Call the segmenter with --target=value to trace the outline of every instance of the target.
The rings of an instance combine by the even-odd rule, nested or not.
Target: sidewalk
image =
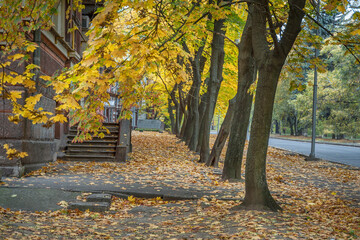
[[[62,209],[56,204],[62,201],[74,201],[82,192],[93,193],[107,193],[116,196],[121,196],[126,198],[130,196],[141,198],[154,198],[159,197],[166,201],[171,200],[194,200],[199,199],[205,196],[210,199],[214,197],[219,200],[243,200],[239,195],[239,189],[234,189],[215,186],[211,187],[201,186],[197,184],[188,184],[184,186],[170,179],[162,181],[153,180],[151,175],[147,176],[143,175],[128,177],[126,175],[114,174],[107,175],[87,174],[71,174],[67,173],[65,174],[50,176],[32,176],[18,179],[14,178],[3,178],[3,185],[0,185],[0,206],[4,208],[9,208],[14,210],[44,211]],[[206,173],[203,178],[207,178]]]

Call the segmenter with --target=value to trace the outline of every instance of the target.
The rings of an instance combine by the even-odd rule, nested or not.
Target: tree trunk
[[[296,114],[296,113],[295,111],[294,119],[295,119],[294,123],[295,135],[298,136],[299,136],[298,121]]]
[[[287,116],[289,117],[287,119],[290,126],[290,135],[293,136],[294,136],[294,125],[293,120],[291,116]]]
[[[280,129],[280,125],[278,120],[275,120],[275,134],[281,134]]]
[[[182,114],[183,119],[180,118],[180,121],[183,120],[179,136],[180,139],[184,139],[185,131],[187,123],[187,114],[188,114],[186,110],[186,102],[183,97],[182,84],[180,83],[178,87],[179,103],[181,111],[181,116]]]
[[[200,162],[206,162],[209,157],[210,153],[209,143],[211,122],[212,120],[220,86],[223,79],[222,75],[224,60],[224,37],[225,31],[223,30],[225,27],[225,19],[214,20],[214,30],[212,44],[212,48],[210,68],[210,76],[209,83],[207,91],[209,92],[207,99],[207,103],[205,113],[203,119],[203,129],[204,129],[201,143],[200,154]]]
[[[184,134],[183,139],[184,140],[186,145],[188,145],[190,141],[191,137],[193,133],[194,125],[194,119],[192,106],[193,98],[193,89],[191,88],[188,94],[187,103],[187,117],[186,126]]]
[[[201,82],[201,77],[203,69],[205,64],[206,58],[202,57],[203,52],[206,41],[206,39],[203,39],[203,43],[201,47],[199,47],[199,48],[195,54],[195,57],[192,62],[193,76],[193,86],[192,84],[193,92],[192,104],[191,106],[193,121],[193,128],[192,135],[188,144],[189,149],[192,151],[196,151],[199,136],[200,126],[199,103]]]
[[[289,1],[288,19],[279,42],[278,37],[273,28],[272,18],[266,17],[271,15],[269,8],[269,2],[266,0],[259,0],[257,4],[250,4],[249,11],[253,28],[252,35],[252,41],[255,59],[259,72],[255,101],[254,113],[251,128],[251,135],[247,153],[245,183],[245,199],[241,206],[250,209],[268,209],[276,211],[281,209],[271,195],[267,184],[266,173],[266,159],[275,94],[277,85],[281,70],[287,56],[292,48],[297,36],[301,29],[301,24],[304,14],[302,10],[305,5],[305,0]],[[269,48],[269,43],[267,39],[268,29],[268,25],[273,41],[273,48]]]
[[[187,96],[186,104],[187,102],[187,117],[186,126],[183,138],[184,142],[185,140],[186,145],[189,145],[190,140],[193,134],[194,126],[195,122],[194,121],[194,115],[193,106],[192,106],[195,100],[194,99],[194,94],[195,88],[194,90],[193,84],[188,93]],[[190,76],[193,76],[192,72],[191,66],[189,66],[187,65],[186,69]],[[186,51],[187,47],[185,43],[184,43],[183,45]]]
[[[259,78],[256,92],[254,113],[251,128],[251,135],[248,148],[246,164],[245,189],[246,193],[243,205],[251,208],[262,209],[281,210],[280,206],[275,201],[272,197],[268,188],[266,177],[266,158],[271,122],[274,99],[279,72],[273,68],[273,64],[267,64],[260,69],[259,70]]]
[[[229,101],[229,106],[224,120],[219,131],[208,160],[206,163],[207,166],[211,166],[218,167],[218,163],[220,159],[220,155],[226,142],[228,135],[229,135],[233,117],[236,98],[235,97]]]
[[[341,134],[337,134],[336,138],[337,140],[341,140],[345,138],[345,135],[340,133]]]
[[[179,133],[179,122],[180,108],[178,100],[177,101],[175,93],[178,87],[178,84],[175,84],[173,89],[170,93],[170,95],[171,99],[175,106],[175,120],[173,114],[170,114],[171,123],[172,127],[172,133],[178,135]],[[171,113],[174,108],[172,107],[170,101],[169,104],[169,109],[171,106]]]
[[[182,115],[179,103],[176,105],[175,103],[175,121],[174,134],[177,136],[179,136],[180,132],[180,123],[182,116]]]
[[[168,110],[170,121],[171,122],[170,125],[172,134],[175,134],[175,119],[173,111],[174,109],[172,105],[171,104],[172,101],[171,98],[168,98]]]
[[[247,132],[251,108],[252,102],[252,96],[248,91],[251,84],[255,81],[256,73],[255,63],[253,58],[252,45],[252,30],[251,21],[247,21],[241,40],[239,47],[238,64],[238,91],[236,97],[237,97],[234,116],[229,139],[228,148],[226,154],[222,178],[225,179],[241,179],[241,169],[243,154]]]
[[[196,152],[200,152],[201,144],[203,136],[205,131],[203,121],[206,107],[207,103],[206,101],[208,92],[207,94],[207,92],[201,96],[201,99],[199,109],[199,121],[200,125],[199,129],[198,144],[197,142]],[[205,81],[204,85],[208,86],[209,78],[206,78]]]

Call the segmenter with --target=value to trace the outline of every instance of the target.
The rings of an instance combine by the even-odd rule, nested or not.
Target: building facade
[[[68,18],[66,18],[66,10],[72,2],[65,0],[59,0],[57,7],[57,14],[52,16],[53,26],[50,30],[38,30],[29,35],[28,38],[38,43],[40,47],[34,52],[33,63],[40,66],[40,74],[45,75],[52,76],[66,67],[70,67],[80,61],[86,40],[83,31],[87,28],[96,8],[95,1],[84,1],[86,7],[83,12],[71,11]],[[9,102],[4,101],[0,108],[0,144],[8,144],[17,149],[28,153],[28,157],[21,159],[10,160],[6,158],[5,151],[0,147],[0,170],[3,176],[20,176],[25,172],[38,168],[49,162],[56,160],[60,149],[65,144],[68,125],[58,123],[48,129],[39,124],[33,125],[29,120],[23,120],[17,124],[10,122],[7,117],[11,114],[11,106]],[[37,87],[37,92],[43,95],[36,107],[40,107],[53,113],[57,103],[53,100],[54,92],[38,79],[39,83]],[[23,64],[18,67],[16,63],[12,65],[14,71],[22,73],[25,67]],[[13,89],[22,91],[26,94],[25,89],[21,86],[12,86]],[[67,31],[76,26],[78,30],[71,32]]]

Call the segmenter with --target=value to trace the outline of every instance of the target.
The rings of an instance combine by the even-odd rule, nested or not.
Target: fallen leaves
[[[61,210],[57,211],[33,213],[12,211],[0,208],[0,237],[19,239],[47,239],[54,238],[77,239],[81,238],[102,239],[192,239],[196,238],[209,239],[356,239],[360,237],[359,176],[358,170],[326,162],[305,162],[301,156],[286,154],[282,151],[270,147],[268,155],[268,164],[267,173],[269,186],[275,199],[282,205],[283,212],[278,213],[255,211],[233,210],[241,202],[234,200],[223,201],[209,195],[198,200],[166,201],[159,197],[146,199],[131,196],[124,198],[114,197],[109,211],[103,214],[97,213]],[[91,163],[57,162],[31,174],[40,178],[50,178],[54,176],[76,174],[92,175],[94,185],[99,181],[109,184],[118,184],[110,178],[111,174],[118,174],[125,177],[123,181],[129,184],[141,183],[155,188],[160,186],[208,191],[214,194],[225,190],[234,193],[225,197],[241,199],[244,195],[244,182],[231,183],[222,181],[218,171],[197,162],[199,156],[187,150],[186,146],[175,137],[165,133],[134,133],[133,138],[134,151],[131,155],[131,160],[125,163]],[[78,200],[83,200],[88,193],[84,193]],[[74,177],[75,182],[80,180]]]

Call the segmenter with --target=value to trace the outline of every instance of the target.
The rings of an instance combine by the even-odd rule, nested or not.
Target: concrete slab
[[[103,212],[109,210],[110,206],[110,203],[106,202],[70,202],[68,206],[68,209],[73,210],[77,209],[81,211],[85,211],[88,210],[92,212]]]
[[[3,180],[7,187],[40,188],[45,188],[69,191],[80,192],[105,193],[109,193],[114,195],[114,193],[143,198],[150,198],[161,197],[165,199],[180,200],[187,200],[198,199],[204,196],[212,196],[219,199],[229,200],[229,196],[234,196],[233,200],[239,200],[236,196],[239,190],[231,189],[225,189],[218,187],[205,188],[194,185],[194,186],[189,185],[185,188],[178,186],[170,181],[165,185],[161,182],[154,182],[150,185],[145,183],[139,178],[133,178],[131,182],[124,181],[125,177],[117,174],[111,175],[107,175],[103,178],[99,176],[95,176],[86,174],[80,174],[78,175],[65,175],[50,177],[29,177],[18,179],[5,178]]]
[[[54,189],[38,189],[16,188],[0,188],[0,206],[3,208],[10,208],[11,210],[34,211],[42,211],[57,210],[63,208],[57,205],[60,201],[74,201],[79,194],[81,193],[77,192],[71,192]]]
[[[111,203],[111,197],[113,197],[109,194],[92,194],[88,196],[87,195],[86,201],[89,202],[106,202]]]

